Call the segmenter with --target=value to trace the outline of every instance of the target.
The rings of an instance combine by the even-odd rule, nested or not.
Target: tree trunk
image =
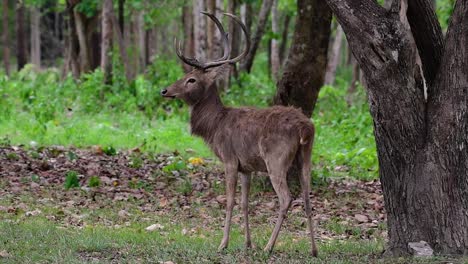
[[[374,120],[374,128],[380,168],[380,176],[388,219],[389,239],[387,253],[393,255],[405,255],[410,253],[408,242],[427,241],[437,254],[468,254],[468,154],[467,148],[468,136],[468,95],[466,91],[468,84],[468,15],[468,0],[457,0],[447,35],[444,49],[442,32],[430,0],[419,0],[403,1],[394,1],[388,11],[372,0],[327,0],[343,28],[355,57],[365,75],[371,114]],[[424,80],[416,60],[416,52],[420,57],[427,87],[427,99],[424,93]],[[409,30],[402,22],[406,15],[411,26]],[[413,37],[418,48],[414,48]]]
[[[38,68],[36,69],[40,69],[41,65],[41,48],[40,27],[40,20],[41,16],[40,12],[37,7],[31,7],[30,13],[31,35],[31,62]]]
[[[131,69],[130,71],[129,61],[127,53],[125,46],[125,44],[122,33],[120,30],[120,25],[119,27],[118,21],[113,11],[113,7],[111,7],[112,9],[110,13],[112,17],[112,24],[115,38],[118,44],[119,48],[120,55],[124,69],[127,81],[131,81],[133,79],[133,75]]]
[[[17,51],[17,68],[18,72],[20,70],[26,65],[27,61],[27,45],[26,40],[25,23],[24,16],[25,8],[23,2],[24,1],[17,1],[16,6],[16,29]]]
[[[278,82],[277,93],[274,100],[275,104],[286,105],[292,105],[302,109],[303,113],[310,117],[312,114],[320,89],[323,84],[327,60],[327,53],[331,28],[331,12],[326,3],[320,0],[299,0],[297,3],[298,11],[293,39],[287,61],[283,71],[282,79]]]
[[[274,80],[277,80],[280,69],[280,50],[278,38],[279,34],[279,27],[278,6],[278,0],[273,0],[272,9],[272,32],[274,36],[271,42],[271,75]]]
[[[266,25],[273,1],[274,0],[263,0],[258,19],[257,27],[255,33],[252,38],[252,45],[250,50],[246,57],[243,61],[240,67],[242,71],[246,71],[246,72],[250,73],[256,53],[258,48],[260,44],[261,39],[264,34]]]
[[[140,10],[137,14],[137,21],[136,25],[137,29],[137,39],[138,49],[139,67],[139,71],[141,74],[145,70],[147,63],[146,43],[146,33],[144,19],[144,12]]]
[[[331,85],[333,84],[335,80],[336,72],[339,62],[341,53],[341,49],[343,41],[343,31],[340,25],[337,25],[336,31],[335,38],[333,42],[332,49],[329,55],[325,77],[325,84]]]
[[[2,37],[3,41],[2,46],[3,44],[3,61],[6,75],[10,75],[10,63],[9,32],[9,11],[8,0],[3,0],[3,17],[2,21],[3,27],[3,35]]]
[[[202,61],[206,60],[207,43],[206,26],[206,16],[200,13],[205,10],[205,4],[203,0],[194,1],[193,6],[193,17],[194,39],[194,44],[195,58],[196,58]]]
[[[195,51],[194,49],[193,18],[193,14],[192,7],[190,6],[185,5],[183,6],[182,15],[182,20],[183,24],[184,36],[185,37],[183,45],[184,45],[184,54],[191,57],[194,56]],[[184,63],[182,63],[183,68],[186,73],[191,71],[192,67]]]
[[[68,68],[71,69],[73,75],[75,79],[78,79],[81,73],[79,63],[79,44],[78,37],[76,31],[76,25],[74,15],[74,10],[73,12],[74,6],[67,0],[68,19],[69,18],[68,24],[69,30],[68,43],[69,41],[68,56],[68,60],[67,64],[69,65]]]
[[[123,38],[125,37],[125,33],[124,28],[125,21],[124,12],[125,0],[118,0],[118,19],[120,30],[121,33]]]
[[[102,11],[102,30],[101,35],[102,33],[101,52],[101,69],[104,74],[104,83],[108,85],[112,83],[112,53],[111,55],[112,47],[112,38],[113,34],[112,25],[112,0],[104,0]]]

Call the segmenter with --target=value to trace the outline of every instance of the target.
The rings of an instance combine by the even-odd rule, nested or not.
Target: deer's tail
[[[299,130],[300,142],[301,145],[305,145],[312,141],[314,136],[314,128],[312,124],[308,123],[304,124],[302,124]]]

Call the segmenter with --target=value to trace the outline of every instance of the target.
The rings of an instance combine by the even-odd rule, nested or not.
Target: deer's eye
[[[191,78],[187,80],[187,83],[195,83],[196,81],[196,79],[192,78]]]

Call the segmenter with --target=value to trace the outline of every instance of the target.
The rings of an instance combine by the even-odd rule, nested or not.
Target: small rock
[[[418,241],[420,242],[412,242],[408,243],[409,248],[411,249],[414,256],[421,256],[428,257],[433,256],[433,250],[427,242],[423,241]]]
[[[10,257],[10,255],[7,251],[3,250],[0,250],[0,258],[6,258]]]
[[[218,195],[216,198],[216,200],[219,204],[226,205],[227,201],[227,199],[225,195]]]
[[[129,215],[130,217],[130,213],[129,213],[125,210],[121,210],[118,212],[118,216],[124,218],[128,217]]]
[[[159,224],[154,224],[152,225],[151,225],[146,228],[145,229],[145,230],[150,231],[160,230],[164,229],[164,226],[163,226]]]
[[[365,215],[359,214],[355,214],[355,216],[354,216],[356,220],[360,223],[367,223],[369,220],[367,216]]]
[[[24,214],[27,216],[35,216],[40,214],[41,212],[41,211],[37,209],[33,211],[29,211]]]

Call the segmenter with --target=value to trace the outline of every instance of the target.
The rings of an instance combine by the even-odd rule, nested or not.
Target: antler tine
[[[232,14],[228,13],[222,13],[227,16],[228,16],[234,20],[235,22],[241,26],[242,30],[244,33],[246,40],[246,46],[244,50],[240,55],[235,58],[230,60],[229,63],[235,63],[239,61],[245,57],[249,53],[251,45],[251,40],[247,29],[244,23],[236,16]]]
[[[215,23],[217,27],[220,32],[221,37],[223,42],[223,56],[215,61],[220,61],[225,60],[229,58],[231,52],[228,37],[228,33],[225,32],[224,28],[221,23],[214,14],[211,14],[207,12],[203,11],[201,13],[209,17]]]
[[[179,42],[178,43],[177,38],[174,39],[174,44],[177,56],[185,63],[196,68],[204,68],[204,64],[200,62],[195,58],[188,58],[183,55],[182,51],[182,47],[181,42]]]
[[[216,61],[214,62],[206,63],[204,69],[208,69],[207,68],[219,66],[223,64],[230,63],[235,63],[239,61],[245,57],[248,53],[250,49],[251,43],[251,41],[246,27],[240,19],[234,15],[229,13],[224,13],[222,14],[228,16],[231,18],[238,24],[240,25],[246,37],[246,47],[242,53],[238,56],[236,58],[223,60]]]

